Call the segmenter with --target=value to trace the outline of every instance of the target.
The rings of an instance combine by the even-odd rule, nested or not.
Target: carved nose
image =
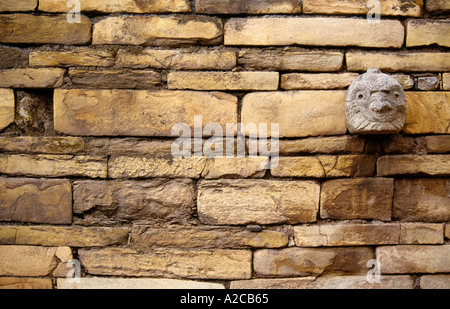
[[[373,112],[380,113],[386,113],[391,111],[392,109],[392,107],[390,103],[385,101],[377,101],[370,105],[372,106],[370,107]]]

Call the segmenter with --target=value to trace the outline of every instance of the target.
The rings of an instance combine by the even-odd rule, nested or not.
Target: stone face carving
[[[406,102],[404,90],[397,80],[377,69],[369,69],[366,73],[358,77],[349,87],[346,100],[346,114],[347,126],[350,132],[356,134],[390,134],[399,132],[403,127],[406,115]]]

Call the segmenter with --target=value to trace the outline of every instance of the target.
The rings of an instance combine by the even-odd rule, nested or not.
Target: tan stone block
[[[343,62],[344,54],[339,52],[311,52],[293,48],[287,49],[268,49],[270,50],[240,49],[239,54],[238,63],[247,69],[294,71],[330,72],[335,71],[340,71],[343,66]]]
[[[206,179],[213,179],[223,177],[256,178],[264,177],[269,166],[269,157],[241,158],[228,158],[216,158],[207,160],[204,170],[202,172],[202,177]]]
[[[443,77],[442,78],[443,82],[442,84],[443,90],[450,90],[450,73],[443,73]]]
[[[341,18],[231,18],[225,25],[225,34],[224,39],[225,45],[238,45],[257,46],[272,45],[282,46],[298,44],[299,45],[326,46],[354,46],[380,48],[401,48],[404,38],[404,29],[399,21],[387,20],[383,20],[379,23],[369,23],[365,20]]]
[[[2,130],[14,122],[15,118],[15,100],[14,91],[11,89],[0,89],[0,131]]]
[[[165,91],[115,90],[56,90],[54,97],[55,129],[60,132],[74,135],[105,136],[167,136],[172,137],[172,127],[178,123],[185,123],[194,128],[194,115],[202,115],[202,123],[218,123],[224,128],[227,123],[237,123],[237,98],[231,95],[217,92],[207,93],[188,91]]]
[[[344,136],[319,137],[315,137],[297,140],[279,140],[279,155],[288,155],[306,153],[310,154],[321,153],[363,153],[365,146],[365,139],[357,136],[346,135]]]
[[[449,289],[450,287],[450,275],[448,274],[442,274],[440,275],[424,275],[420,277],[420,288],[423,289]]]
[[[0,157],[0,173],[8,175],[42,176],[53,177],[79,176],[83,177],[102,178],[106,178],[107,170],[106,157],[70,156],[72,155],[8,155],[2,154]]]
[[[312,222],[316,221],[319,203],[319,197],[320,185],[314,181],[283,181],[261,180],[240,180],[233,180],[201,181],[198,189],[197,206],[200,221],[204,224],[219,225],[277,224],[287,223],[291,224]]]
[[[78,253],[81,263],[85,268],[88,274],[96,275],[146,277],[154,277],[200,279],[222,279],[226,280],[233,279],[247,279],[251,277],[252,269],[252,252],[249,250],[236,250],[218,249],[214,250],[200,249],[172,249],[164,248],[149,250],[136,250],[129,248],[104,248],[102,249],[80,249]]]
[[[3,0],[0,4],[0,12],[6,11],[7,12],[29,11],[34,11],[37,6],[38,2],[37,0]]]
[[[221,20],[217,18],[201,16],[188,16],[181,15],[179,16],[119,16],[109,17],[94,24],[92,43],[94,45],[112,44],[129,45],[142,45],[146,46],[153,45],[174,45],[187,44],[216,45],[222,41],[223,29]]]
[[[277,90],[279,82],[279,72],[170,72],[167,77],[168,87],[170,89],[211,90]]]
[[[360,75],[356,73],[328,74],[314,74],[294,73],[289,74],[285,74],[281,76],[281,88],[287,90],[304,89],[308,90],[335,89],[342,89],[347,87]]]
[[[382,266],[381,271],[382,274],[428,273],[443,273],[450,272],[450,260],[448,257],[450,254],[450,245],[428,245],[424,246],[416,245],[399,245],[397,246],[384,246],[376,248],[376,258]]]
[[[185,50],[172,50],[146,49],[137,51],[131,50],[119,49],[116,58],[116,65],[120,67],[139,68],[149,68],[168,69],[181,70],[185,69],[190,70],[230,70],[236,66],[236,52],[229,50],[201,50],[195,51]]]
[[[321,205],[320,214],[321,218],[340,219],[367,219],[391,221],[391,212],[394,187],[394,183],[393,179],[383,178],[364,178],[362,179],[343,179],[329,180],[322,183],[321,196]]]
[[[73,87],[84,88],[84,89],[88,88],[119,89],[123,88],[126,89],[148,89],[156,86],[162,83],[162,79],[160,73],[152,70],[128,70],[116,69],[104,70],[106,69],[99,70],[69,69],[69,76]]]
[[[399,155],[397,156],[384,156],[379,158],[377,162],[377,171],[379,176],[402,175],[418,175],[437,176],[441,175],[443,176],[450,175],[450,163],[449,156],[443,155]]]
[[[325,177],[325,171],[318,157],[280,157],[279,162],[277,167],[270,170],[271,175],[278,177],[302,177],[321,178]]]
[[[326,274],[350,274],[367,273],[366,263],[373,258],[373,252],[371,248],[367,247],[349,247],[347,248],[289,248],[278,250],[274,250],[264,249],[255,251],[254,256],[254,270],[257,277],[291,277],[320,276]]]
[[[25,290],[34,289],[53,289],[52,282],[52,278],[29,278],[7,277],[0,277],[0,289],[27,289]]]
[[[450,239],[450,223],[447,223],[445,226],[445,232],[444,230],[445,236],[445,238]]]
[[[410,20],[407,25],[407,32],[406,45],[407,47],[422,46],[426,46],[435,44],[446,47],[450,47],[450,39],[448,34],[450,31],[450,22],[447,20],[424,20]]]
[[[4,151],[26,153],[55,154],[73,154],[82,152],[85,148],[85,144],[83,138],[73,137],[68,137],[56,136],[52,137],[40,136],[24,136],[10,137],[4,136],[6,137],[0,137],[0,150]]]
[[[440,52],[431,53],[429,52],[416,52],[384,53],[362,52],[350,52],[346,53],[347,67],[349,71],[366,71],[370,68],[378,68],[384,72],[440,72],[450,70],[450,53]]]
[[[292,91],[290,92],[259,92],[247,94],[243,99],[241,113],[243,129],[249,124],[256,124],[256,127],[246,132],[248,134],[255,134],[259,136],[259,123],[279,123],[279,137],[300,137],[326,135],[336,135],[345,134],[347,130],[345,115],[345,92],[341,91]]]
[[[158,13],[181,12],[191,12],[191,7],[189,0],[159,0],[145,1],[123,0],[79,0],[80,6],[82,12],[120,13]],[[39,0],[39,10],[46,12],[68,12],[72,6],[68,6],[66,0]]]
[[[195,0],[195,9],[196,13],[211,14],[284,14],[292,14],[301,13],[302,10],[300,1],[294,0],[233,0],[224,2],[220,0]]]
[[[66,180],[54,180],[14,178],[0,178],[0,221],[12,221],[42,223],[59,224],[68,224],[72,223],[72,190],[70,182]]]
[[[374,156],[366,155],[351,155],[329,156],[324,155],[318,157],[323,168],[327,178],[346,177],[362,177],[373,176],[374,174],[376,159]]]
[[[444,242],[443,232],[444,232],[444,224],[420,223],[401,223],[400,239],[399,242],[401,244],[413,244],[417,245],[424,244],[443,244]]]
[[[443,178],[412,178],[396,179],[393,210],[393,217],[402,221],[435,222],[444,222],[450,220],[450,201],[449,197],[450,191],[450,180]],[[411,162],[413,166],[419,164]]]
[[[86,47],[78,47],[68,50],[56,50],[52,51],[40,50],[31,51],[29,57],[29,65],[35,67],[49,67],[54,66],[58,67],[83,66],[108,67],[114,65],[115,58],[113,50],[97,49]]]
[[[172,157],[172,148],[173,140],[150,140],[143,138],[122,138],[118,139],[114,138],[90,138],[85,141],[85,148],[86,152],[96,155],[142,155],[162,157],[168,158]],[[1,138],[0,140],[0,146],[1,144]]]
[[[450,11],[450,3],[446,0],[427,0],[426,3],[426,10],[429,12],[436,13],[445,13]]]
[[[56,88],[62,86],[65,71],[64,69],[52,68],[28,68],[24,69],[12,69],[0,70],[0,87],[21,88]]]
[[[91,39],[91,23],[88,17],[81,15],[80,19],[80,23],[68,23],[65,14],[52,16],[20,14],[10,14],[8,15],[0,15],[0,28],[8,30],[0,32],[0,42],[5,43],[10,43],[55,44],[78,45],[89,43]]]

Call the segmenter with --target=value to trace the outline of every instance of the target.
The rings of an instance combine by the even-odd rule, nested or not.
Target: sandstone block
[[[56,88],[62,86],[65,71],[64,69],[52,68],[26,68],[22,69],[12,69],[0,70],[0,87],[21,88]]]
[[[291,92],[259,92],[247,94],[243,99],[241,116],[243,127],[251,123],[256,124],[255,128],[246,133],[259,135],[258,128],[260,123],[279,123],[279,137],[300,137],[326,135],[336,135],[345,134],[347,130],[345,115],[345,92],[341,91],[293,91]]]
[[[324,155],[318,157],[323,168],[327,178],[348,177],[364,177],[373,176],[374,174],[376,159],[374,156],[366,155],[342,155],[338,156]]]
[[[314,74],[294,73],[289,74],[285,74],[281,76],[281,88],[288,90],[303,89],[301,90],[342,89],[348,87],[359,75],[355,73],[329,74],[324,73],[322,74]]]
[[[82,152],[85,148],[85,144],[83,138],[73,137],[68,137],[56,136],[52,137],[40,136],[28,136],[8,137],[0,137],[0,150],[3,151],[25,153],[52,154],[73,154]]]
[[[391,221],[391,212],[394,187],[394,183],[393,179],[383,178],[366,178],[364,179],[343,179],[329,180],[322,183],[321,198],[321,205],[320,214],[321,218],[340,219],[369,219],[387,221]]]
[[[426,2],[426,6],[425,6],[427,11],[435,14],[446,13],[448,13],[450,10],[450,4],[448,1],[444,0],[427,0]]]
[[[415,245],[400,245],[398,246],[384,246],[376,248],[376,257],[382,266],[381,270],[381,274],[430,273],[445,273],[450,272],[450,261],[448,257],[450,253],[450,245],[429,245],[425,246]]]
[[[24,67],[28,65],[28,58],[29,56],[27,51],[25,50],[14,47],[0,46],[0,69],[5,69],[19,67]]]
[[[13,178],[0,178],[0,221],[12,221],[42,223],[59,224],[70,224],[72,221],[72,190],[70,182],[66,180],[53,180],[35,179]]]
[[[24,289],[28,290],[33,289],[52,289],[52,278],[29,278],[7,277],[0,277],[0,289],[13,289],[15,290],[20,289]]]
[[[46,16],[40,15],[16,14],[11,14],[7,15],[0,15],[0,28],[8,30],[0,32],[0,42],[5,43],[55,44],[80,45],[88,43],[91,39],[91,22],[86,16],[81,15],[81,23],[68,23],[65,15]]]
[[[304,177],[321,178],[325,177],[325,171],[318,157],[280,157],[278,166],[270,171],[272,176],[279,177]]]
[[[14,122],[15,118],[15,100],[14,91],[11,89],[0,89],[0,131],[2,130]]]
[[[367,20],[332,18],[232,18],[225,24],[225,32],[224,39],[225,45],[238,45],[257,46],[274,45],[283,46],[296,44],[301,45],[326,46],[354,46],[380,48],[401,48],[404,38],[404,29],[399,21],[387,20],[383,20],[379,23],[368,23]]]
[[[185,123],[194,128],[194,115],[202,115],[203,123],[219,123],[224,129],[227,123],[237,123],[237,97],[228,94],[212,92],[208,93],[185,91],[174,91],[104,90],[56,90],[54,96],[55,130],[67,134],[97,136],[105,135],[110,136],[172,136],[172,127],[178,123]]]
[[[435,135],[431,136],[426,136],[425,139],[426,146],[429,152],[434,153],[443,153],[450,152],[450,136],[448,135]]]
[[[189,44],[216,45],[222,41],[223,29],[221,20],[217,18],[201,16],[181,16],[119,16],[109,17],[94,24],[92,43],[94,45],[112,44],[131,45],[172,45]]]
[[[410,20],[407,25],[407,32],[406,45],[407,47],[420,46],[426,46],[435,44],[446,47],[450,47],[450,40],[448,34],[450,31],[450,22],[447,20],[422,20]]]
[[[442,89],[445,90],[450,90],[450,73],[443,73],[442,78]]]
[[[196,13],[209,14],[292,14],[301,13],[302,10],[301,5],[302,4],[295,0],[234,0],[225,2],[220,0],[195,0],[195,9]]]
[[[403,223],[399,226],[401,227],[399,243],[402,244],[416,244],[414,245],[423,244],[444,244],[444,239],[443,234],[444,228],[443,224],[421,223]]]
[[[113,51],[104,49],[97,49],[86,47],[78,47],[68,50],[61,50],[49,51],[41,50],[31,51],[29,57],[29,65],[35,67],[49,67],[53,66],[58,67],[83,66],[108,67],[114,65],[115,60]]]
[[[38,2],[37,0],[4,0],[0,5],[0,12],[6,11],[7,12],[29,11],[34,11],[37,6]]]
[[[379,176],[402,175],[408,175],[445,176],[450,174],[450,161],[448,156],[444,155],[399,155],[397,156],[384,156],[379,158],[377,162],[377,171]]]
[[[256,178],[264,177],[269,166],[269,157],[256,157],[254,158],[216,158],[207,160],[204,170],[202,172],[202,177],[206,179],[213,179],[223,177]]]
[[[226,280],[233,279],[247,279],[251,277],[251,271],[252,255],[251,251],[243,250],[236,250],[218,249],[214,250],[198,249],[170,249],[136,250],[128,248],[105,248],[103,249],[80,249],[78,253],[81,263],[85,268],[88,274],[97,275],[106,275],[142,277],[159,277],[172,278],[174,277],[192,279],[222,279]]]
[[[279,181],[257,180],[219,180],[217,181],[202,181],[198,189],[197,206],[200,221],[204,224],[219,225],[277,224],[291,224],[311,222],[315,222],[318,210],[320,185],[313,181]]]
[[[279,72],[170,72],[167,77],[168,87],[170,89],[211,90],[277,90],[279,82]]]
[[[90,138],[85,141],[85,148],[87,152],[96,155],[143,155],[168,158],[172,157],[172,146],[173,140],[151,140],[143,138],[122,138],[118,139],[114,138]]]
[[[363,153],[365,146],[365,139],[357,136],[346,135],[344,136],[317,137],[295,140],[279,140],[279,153],[282,155],[288,155],[306,153],[310,154],[323,153]]]
[[[420,281],[420,288],[423,289],[449,289],[450,287],[450,275],[446,274],[441,274],[443,275],[427,275],[421,276]]]

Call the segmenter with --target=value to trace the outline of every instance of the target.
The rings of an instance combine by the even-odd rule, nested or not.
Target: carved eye
[[[400,98],[400,92],[398,91],[394,91],[392,94],[395,99],[396,99]]]
[[[365,100],[367,95],[365,91],[358,91],[356,94],[356,99],[359,100]]]

